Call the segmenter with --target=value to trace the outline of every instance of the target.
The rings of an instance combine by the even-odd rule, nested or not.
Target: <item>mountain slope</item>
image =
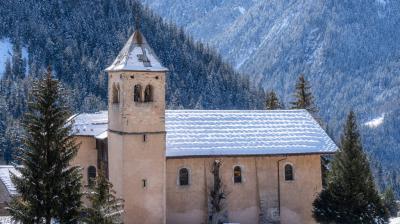
[[[225,7],[228,1],[216,2],[212,1],[188,3],[184,1],[171,2],[160,0],[146,0],[147,4],[163,16],[181,25],[196,38],[206,41],[212,46],[216,47],[223,56],[241,71],[263,85],[264,89],[275,89],[288,105],[292,98],[295,80],[301,72],[311,81],[322,118],[328,123],[338,140],[341,126],[348,111],[353,109],[357,112],[361,125],[365,147],[373,158],[373,163],[380,163],[385,171],[397,171],[400,167],[397,159],[400,154],[400,122],[397,118],[400,114],[400,47],[400,2],[385,0],[325,1],[321,0],[249,1],[233,1],[230,6]],[[386,115],[379,127],[371,127],[362,124],[382,115]],[[399,182],[398,178],[390,179],[386,178],[385,183]],[[242,13],[234,13],[237,7],[243,7]],[[203,13],[199,15],[190,10]],[[188,18],[180,15],[190,15]],[[175,9],[179,9],[180,16]]]
[[[121,0],[115,1],[103,0],[94,2],[80,1],[20,1],[4,0],[0,7],[0,17],[3,24],[0,28],[0,37],[6,37],[21,42],[28,47],[30,58],[29,67],[34,75],[39,75],[41,70],[50,64],[59,78],[66,83],[73,93],[74,101],[74,107],[79,111],[89,110],[90,105],[85,105],[85,102],[98,102],[106,99],[107,76],[103,70],[112,62],[129,36],[133,32],[134,16],[136,10],[141,16],[142,31],[160,58],[163,64],[170,69],[167,84],[167,98],[170,107],[205,108],[225,109],[230,108],[255,108],[261,106],[261,101],[257,102],[258,94],[263,94],[251,86],[248,78],[237,73],[212,50],[190,39],[180,30],[173,25],[164,22],[149,10],[142,8],[138,2]]]

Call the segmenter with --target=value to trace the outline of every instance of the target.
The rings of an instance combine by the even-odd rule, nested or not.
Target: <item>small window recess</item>
[[[143,134],[143,142],[146,142],[147,140],[147,134]]]
[[[145,188],[147,187],[147,180],[146,179],[142,179],[142,187]]]

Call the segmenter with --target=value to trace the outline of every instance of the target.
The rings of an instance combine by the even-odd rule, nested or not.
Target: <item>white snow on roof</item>
[[[16,175],[20,175],[18,171],[12,166],[9,166],[4,165],[0,166],[0,179],[5,186],[7,190],[10,195],[16,195],[17,193],[17,191],[14,185],[11,180],[11,176],[10,172]]]
[[[168,71],[165,67],[164,68],[157,57],[154,52],[148,44],[145,38],[139,31],[135,31],[128,40],[111,66],[109,66],[105,71]]]
[[[279,111],[261,110],[234,111],[202,110],[171,110],[166,112],[167,150],[167,156],[171,157],[180,156],[236,155],[260,155],[283,154],[316,153],[328,153],[336,151],[337,147],[318,124],[306,110],[283,110]]]
[[[383,125],[385,114],[382,114],[382,115],[369,121],[364,123],[364,124],[370,128],[375,128],[381,125],[382,123]]]
[[[331,153],[336,151],[337,147],[325,132],[306,110],[279,110],[275,111],[263,110],[166,110],[166,129],[167,135],[166,146],[167,150],[166,157],[196,156],[229,155],[263,155],[286,154]],[[107,112],[103,111],[95,114],[86,114],[78,115],[75,122],[76,127],[92,127],[97,124],[89,124],[93,121],[103,120],[107,118]],[[105,121],[105,125],[99,125],[98,133],[92,135],[106,137],[104,132],[108,129]],[[88,135],[89,131],[80,131],[76,135]],[[84,120],[84,124],[79,123]]]
[[[86,113],[77,115],[74,119],[74,124],[73,131],[75,135],[86,136],[97,136],[103,133],[107,130],[108,124],[108,112],[106,111],[100,111],[102,112],[98,112],[90,114]]]

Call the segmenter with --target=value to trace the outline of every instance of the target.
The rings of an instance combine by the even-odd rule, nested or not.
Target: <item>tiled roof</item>
[[[139,31],[135,31],[128,40],[122,49],[119,53],[112,65],[107,68],[106,71],[167,71],[168,69],[162,66],[162,65],[152,49],[148,44],[144,36]]]
[[[166,125],[167,137],[166,146],[167,150],[166,157],[227,155],[266,155],[289,154],[332,153],[336,151],[337,147],[325,132],[306,110],[192,110],[166,110]],[[103,111],[95,114],[84,114],[78,115],[75,119],[75,130],[78,130],[77,135],[88,135],[105,137],[103,132],[107,130],[107,112]]]

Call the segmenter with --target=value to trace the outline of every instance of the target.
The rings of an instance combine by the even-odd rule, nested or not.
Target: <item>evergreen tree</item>
[[[272,89],[271,91],[267,93],[266,98],[266,104],[265,106],[267,110],[272,110],[283,109],[283,108],[276,94]]]
[[[387,212],[376,189],[367,158],[363,151],[354,113],[350,111],[341,141],[341,148],[337,153],[332,163],[332,169],[329,174],[327,186],[322,191],[315,200],[313,204],[313,215],[317,222],[324,223],[387,223]]]
[[[68,120],[71,115],[68,109],[64,106],[64,102],[62,98],[62,90],[58,81],[54,80],[49,69],[46,76],[42,80],[36,81],[35,80],[28,105],[28,110],[24,117],[23,124],[25,132],[23,138],[23,147],[20,148],[18,159],[22,165],[14,167],[19,171],[20,175],[12,175],[12,180],[19,194],[19,195],[13,198],[10,204],[9,211],[14,220],[24,223],[44,223],[49,224],[53,220],[63,223],[77,223],[80,216],[81,198],[81,178],[80,169],[75,166],[70,166],[71,160],[75,157],[78,147],[71,134],[72,130],[72,123]]]
[[[393,217],[397,216],[397,214],[399,210],[395,197],[393,190],[394,189],[390,186],[386,188],[383,194],[383,201],[385,206],[389,212],[390,216]]]
[[[123,204],[123,200],[115,197],[115,192],[112,188],[112,184],[106,178],[104,170],[102,165],[96,178],[88,187],[88,191],[86,195],[92,207],[86,208],[86,216],[84,219],[85,222],[89,224],[99,224],[97,223],[106,224],[111,224],[122,223]]]
[[[211,172],[213,176],[213,183],[212,187],[210,191],[210,213],[209,217],[210,221],[211,224],[222,224],[226,219],[224,212],[225,210],[225,206],[226,194],[224,191],[224,189],[220,174],[220,169],[222,165],[222,162],[218,160],[214,160],[212,164]]]
[[[14,79],[21,79],[25,77],[25,61],[23,60],[22,53],[22,49],[20,44],[19,41],[16,41],[13,45],[12,65],[12,75]]]
[[[290,104],[292,104],[292,109],[305,109],[309,111],[310,113],[314,114],[318,112],[317,108],[314,104],[314,98],[311,91],[311,87],[309,83],[305,78],[304,75],[300,75],[295,87],[296,90],[294,96],[296,100]]]

